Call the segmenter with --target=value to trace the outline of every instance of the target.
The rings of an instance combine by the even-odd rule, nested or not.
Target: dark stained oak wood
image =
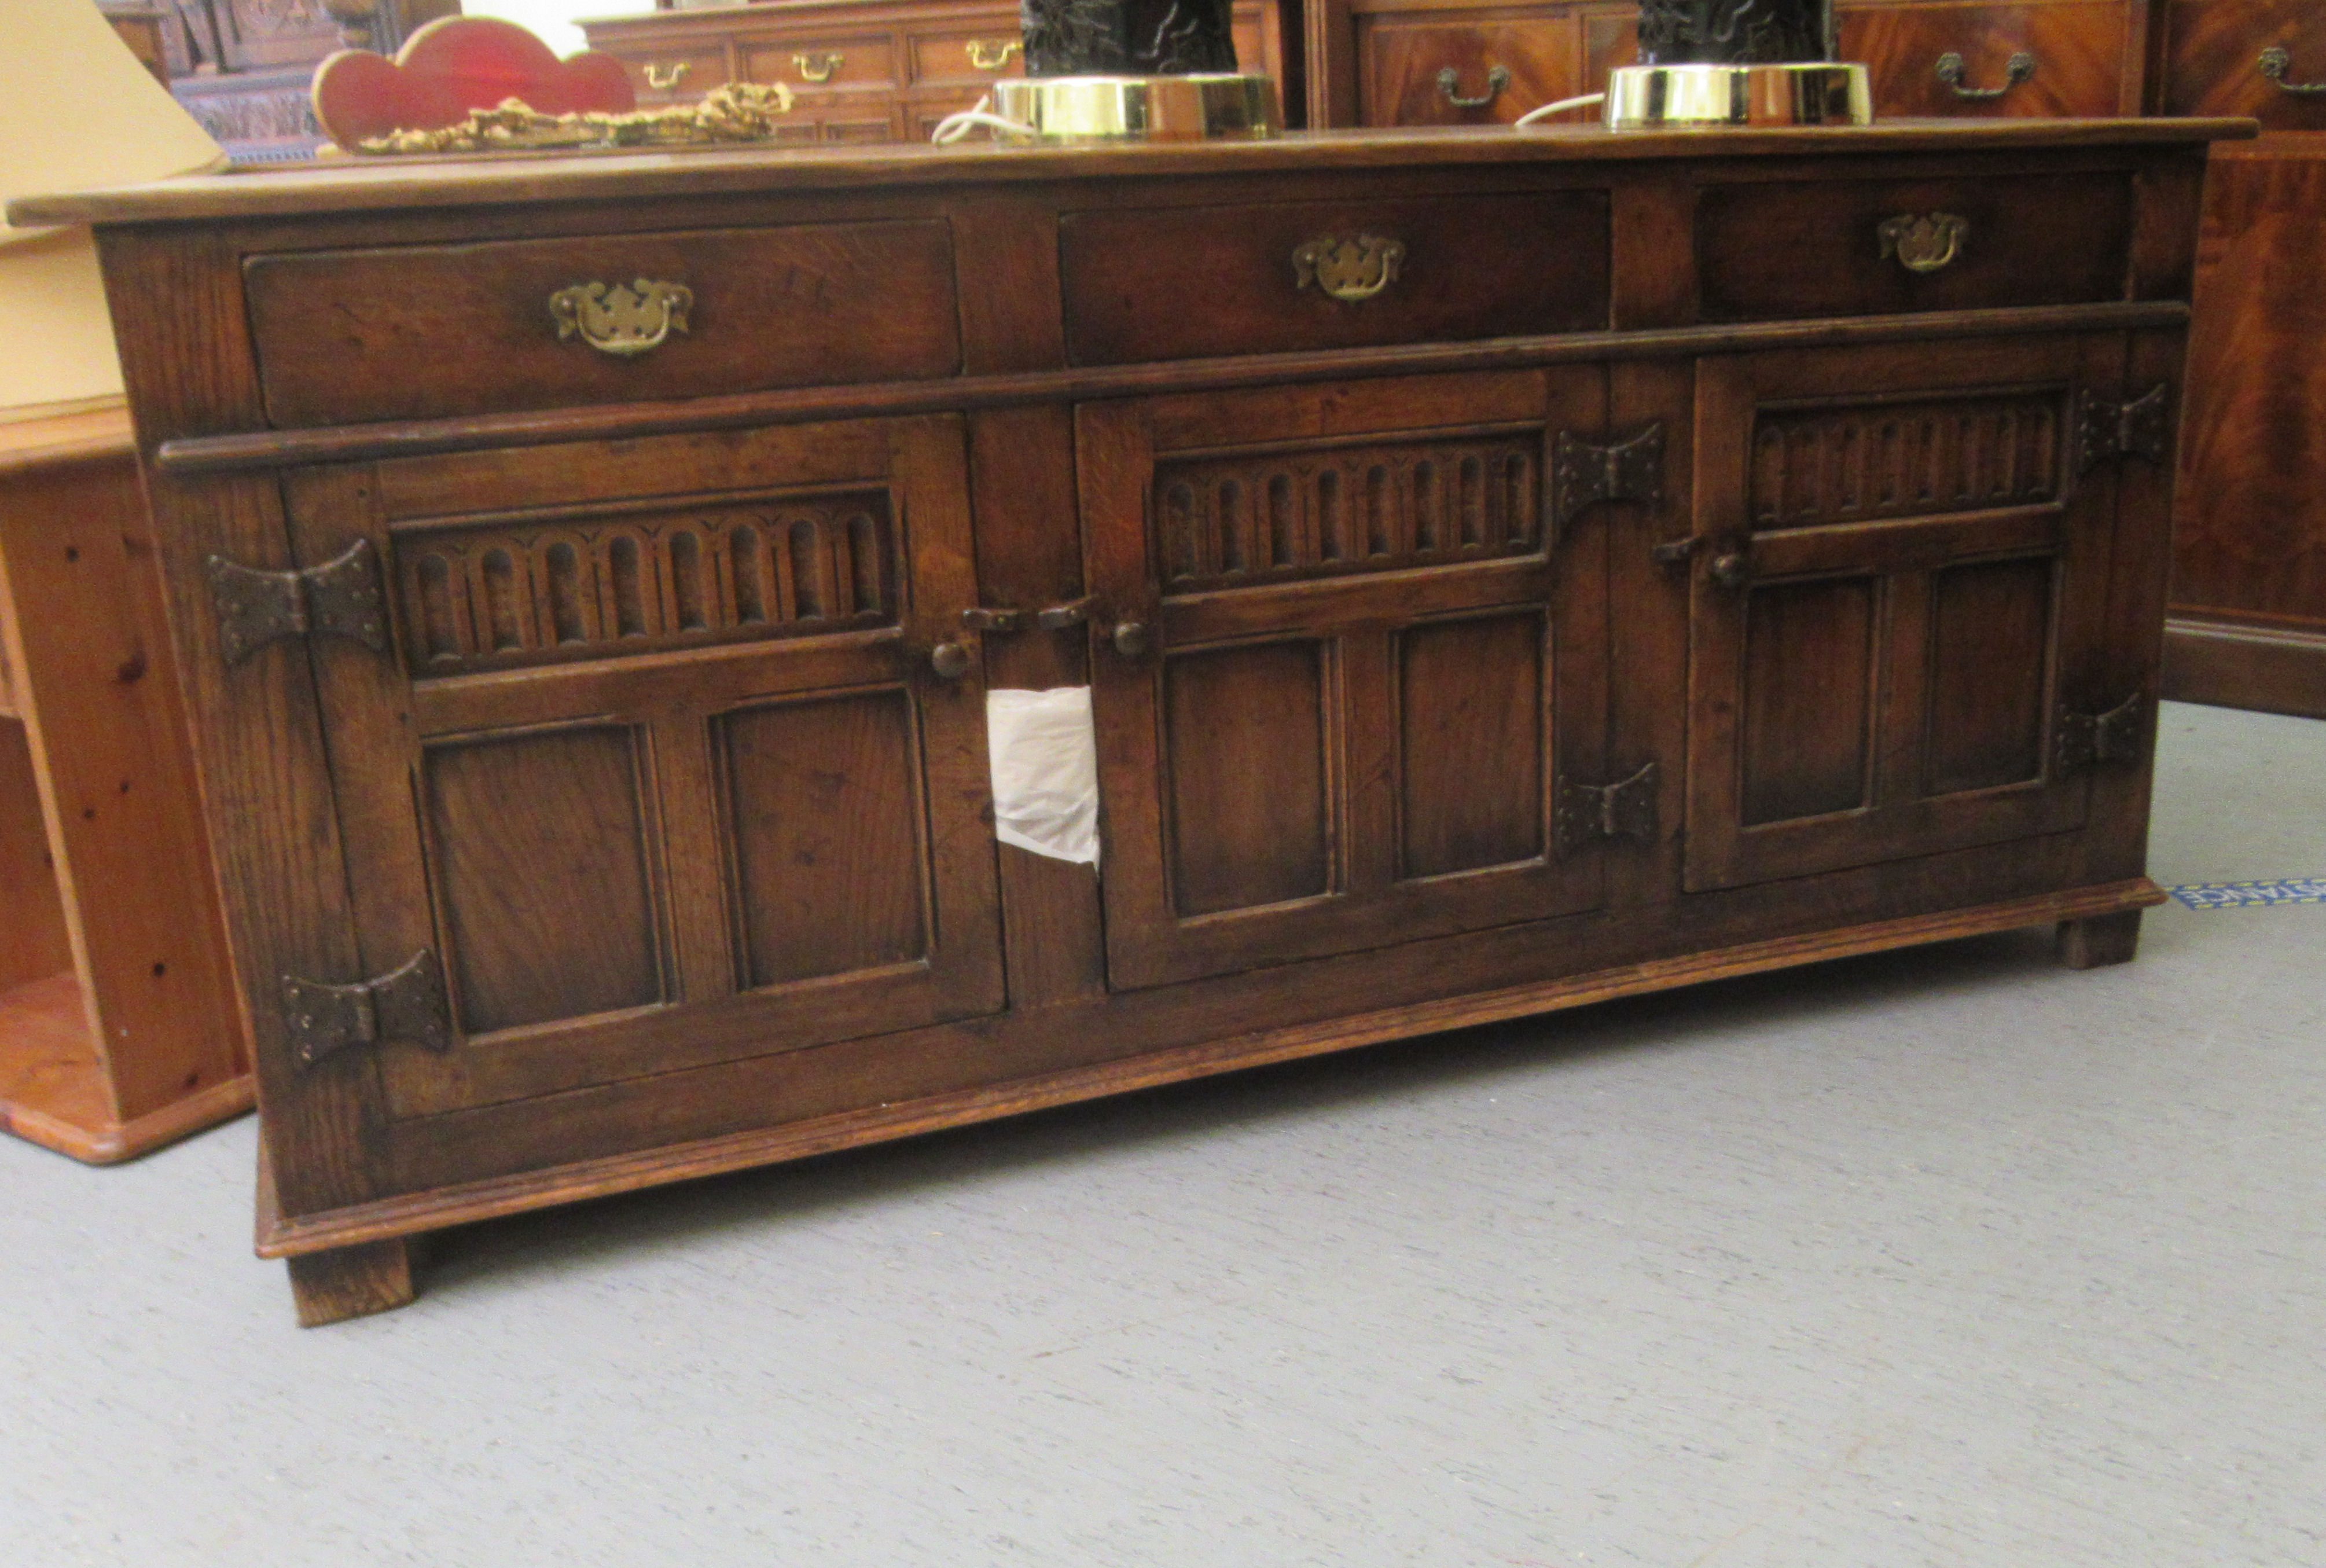
[[[658,183],[576,164],[499,186],[471,170],[371,180],[377,208],[319,174],[317,212],[203,210],[106,232],[185,657],[192,663],[228,905],[260,1042],[270,1194],[262,1248],[297,1257],[310,1319],[390,1305],[411,1289],[408,1256],[353,1251],[475,1218],[1467,1022],[1981,929],[2101,919],[2156,901],[2141,867],[2172,469],[2155,453],[2085,455],[2081,410],[2179,381],[2196,132],[2141,122],[2040,139],[1988,126],[1693,142],[1661,137],[1352,137],[1140,157],[997,154],[657,161]],[[283,352],[284,317],[247,318],[243,280],[264,260],[457,245],[431,185],[476,209],[479,249],[902,223],[946,234],[958,375],[607,399],[567,386],[555,407],[269,432],[259,366]],[[1852,266],[1739,271],[1741,236],[1782,234],[1798,191],[1867,219],[1891,197],[1971,201],[1984,190],[2031,222],[2075,220],[1931,298],[1884,295]],[[995,845],[982,714],[991,686],[1092,686],[1104,831],[1099,873]],[[379,558],[388,647],[328,634],[221,662],[201,558],[315,566],[364,542]],[[349,985],[426,948],[450,976],[446,1049],[395,1038],[302,1063],[274,993],[284,975]],[[1289,237],[1369,217],[1407,223],[1412,303],[1302,298]],[[485,306],[461,295],[432,320],[451,330]],[[1133,267],[1141,252],[1235,266]]]
[[[277,425],[325,425],[810,384],[948,375],[961,367],[950,237],[940,224],[903,222],[438,247],[400,247],[257,257],[245,267],[268,416]],[[550,297],[577,285],[628,285],[637,279],[680,285],[693,291],[687,327],[641,355],[611,355],[561,332]]]
[[[315,1327],[391,1310],[409,1303],[416,1295],[412,1242],[400,1238],[376,1241],[287,1258],[287,1265],[300,1326]]]
[[[2065,966],[2075,969],[2087,969],[2130,962],[2135,957],[2144,910],[2135,909],[2108,914],[2063,921],[2057,928],[2058,957]]]
[[[1731,321],[1773,315],[1862,314],[1999,304],[2037,305],[2121,298],[2125,294],[2133,204],[2128,178],[2106,176],[2031,177],[1731,187],[1704,192],[1697,210],[1697,253],[1705,320]],[[1919,275],[1883,250],[1881,229],[1888,219],[1939,213],[1967,220],[1957,258],[1935,272]]]
[[[1059,239],[1070,360],[1080,365],[1558,332],[1602,327],[1608,318],[1609,234],[1606,197],[1596,191],[1488,198],[1286,203],[1213,209],[1068,213],[1060,224]],[[1307,242],[1362,238],[1392,241],[1403,248],[1395,279],[1371,298],[1344,302],[1299,279],[1294,254]],[[1201,280],[1201,310],[1169,279]]]

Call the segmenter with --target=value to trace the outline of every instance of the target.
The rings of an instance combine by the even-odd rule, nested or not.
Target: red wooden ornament
[[[636,108],[635,90],[619,60],[589,50],[561,61],[544,42],[526,29],[498,18],[454,16],[430,23],[411,35],[393,61],[369,51],[347,50],[330,55],[318,67],[311,91],[316,114],[326,134],[342,148],[398,131],[442,128],[513,97],[548,116],[587,111],[622,113]]]

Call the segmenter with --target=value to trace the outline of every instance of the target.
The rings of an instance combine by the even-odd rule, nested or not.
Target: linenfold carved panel
[[[1167,592],[1176,593],[1535,554],[1543,549],[1540,430],[1491,436],[1269,449],[1184,459],[1158,464],[1152,497],[1158,565]]]
[[[435,527],[395,533],[395,575],[408,658],[414,675],[432,676],[897,624],[899,612],[896,529],[886,490],[757,499],[683,509]]]
[[[2052,501],[2061,494],[2064,390],[2045,389],[1843,407],[1763,408],[1755,421],[1751,463],[1751,516],[1755,528],[1763,530],[1937,515]]]

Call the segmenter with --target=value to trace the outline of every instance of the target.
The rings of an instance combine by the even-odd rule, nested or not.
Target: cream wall
[[[655,10],[654,0],[463,0],[463,14],[498,16],[524,26],[544,39],[559,56],[567,56],[586,47],[585,36],[575,23],[576,19],[631,14]]]

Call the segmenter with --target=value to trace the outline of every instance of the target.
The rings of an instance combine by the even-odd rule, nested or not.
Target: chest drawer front
[[[2167,114],[2252,116],[2267,129],[2326,130],[2326,10],[2312,0],[2178,0],[2171,6],[2163,104]]]
[[[1604,329],[1609,312],[1610,231],[1608,197],[1602,191],[1553,192],[1070,213],[1061,219],[1061,260],[1070,356],[1076,364],[1102,364]]]
[[[671,43],[658,48],[642,45],[613,51],[625,66],[640,106],[698,102],[703,95],[726,83],[730,77],[727,50],[722,41],[710,43]]]
[[[1697,237],[1703,319],[1712,322],[2088,303],[2124,297],[2133,211],[2128,176],[2099,173],[1724,186],[1699,194]]]
[[[810,94],[819,89],[889,88],[896,79],[894,41],[886,33],[848,33],[749,42],[745,45],[748,79],[761,82],[778,82]]]
[[[2128,22],[2126,0],[2073,0],[2070,3],[1975,5],[1957,4],[1865,5],[1840,13],[1838,58],[1868,62],[1877,112],[1885,117],[2019,116],[2046,117],[2104,116],[2129,112],[2122,98],[2134,62],[2127,54]]]
[[[268,415],[278,427],[349,423],[938,376],[957,371],[960,357],[950,229],[944,222],[911,220],[261,256],[246,264],[246,285]]]
[[[1403,126],[1508,123],[1538,105],[1581,91],[1582,72],[1574,29],[1564,18],[1492,15],[1473,21],[1425,12],[1418,14],[1390,14],[1359,19],[1361,91],[1368,125]]]
[[[913,81],[916,84],[954,86],[987,83],[999,78],[1016,78],[1024,76],[1023,46],[1014,17],[977,25],[919,32],[908,42]]]

